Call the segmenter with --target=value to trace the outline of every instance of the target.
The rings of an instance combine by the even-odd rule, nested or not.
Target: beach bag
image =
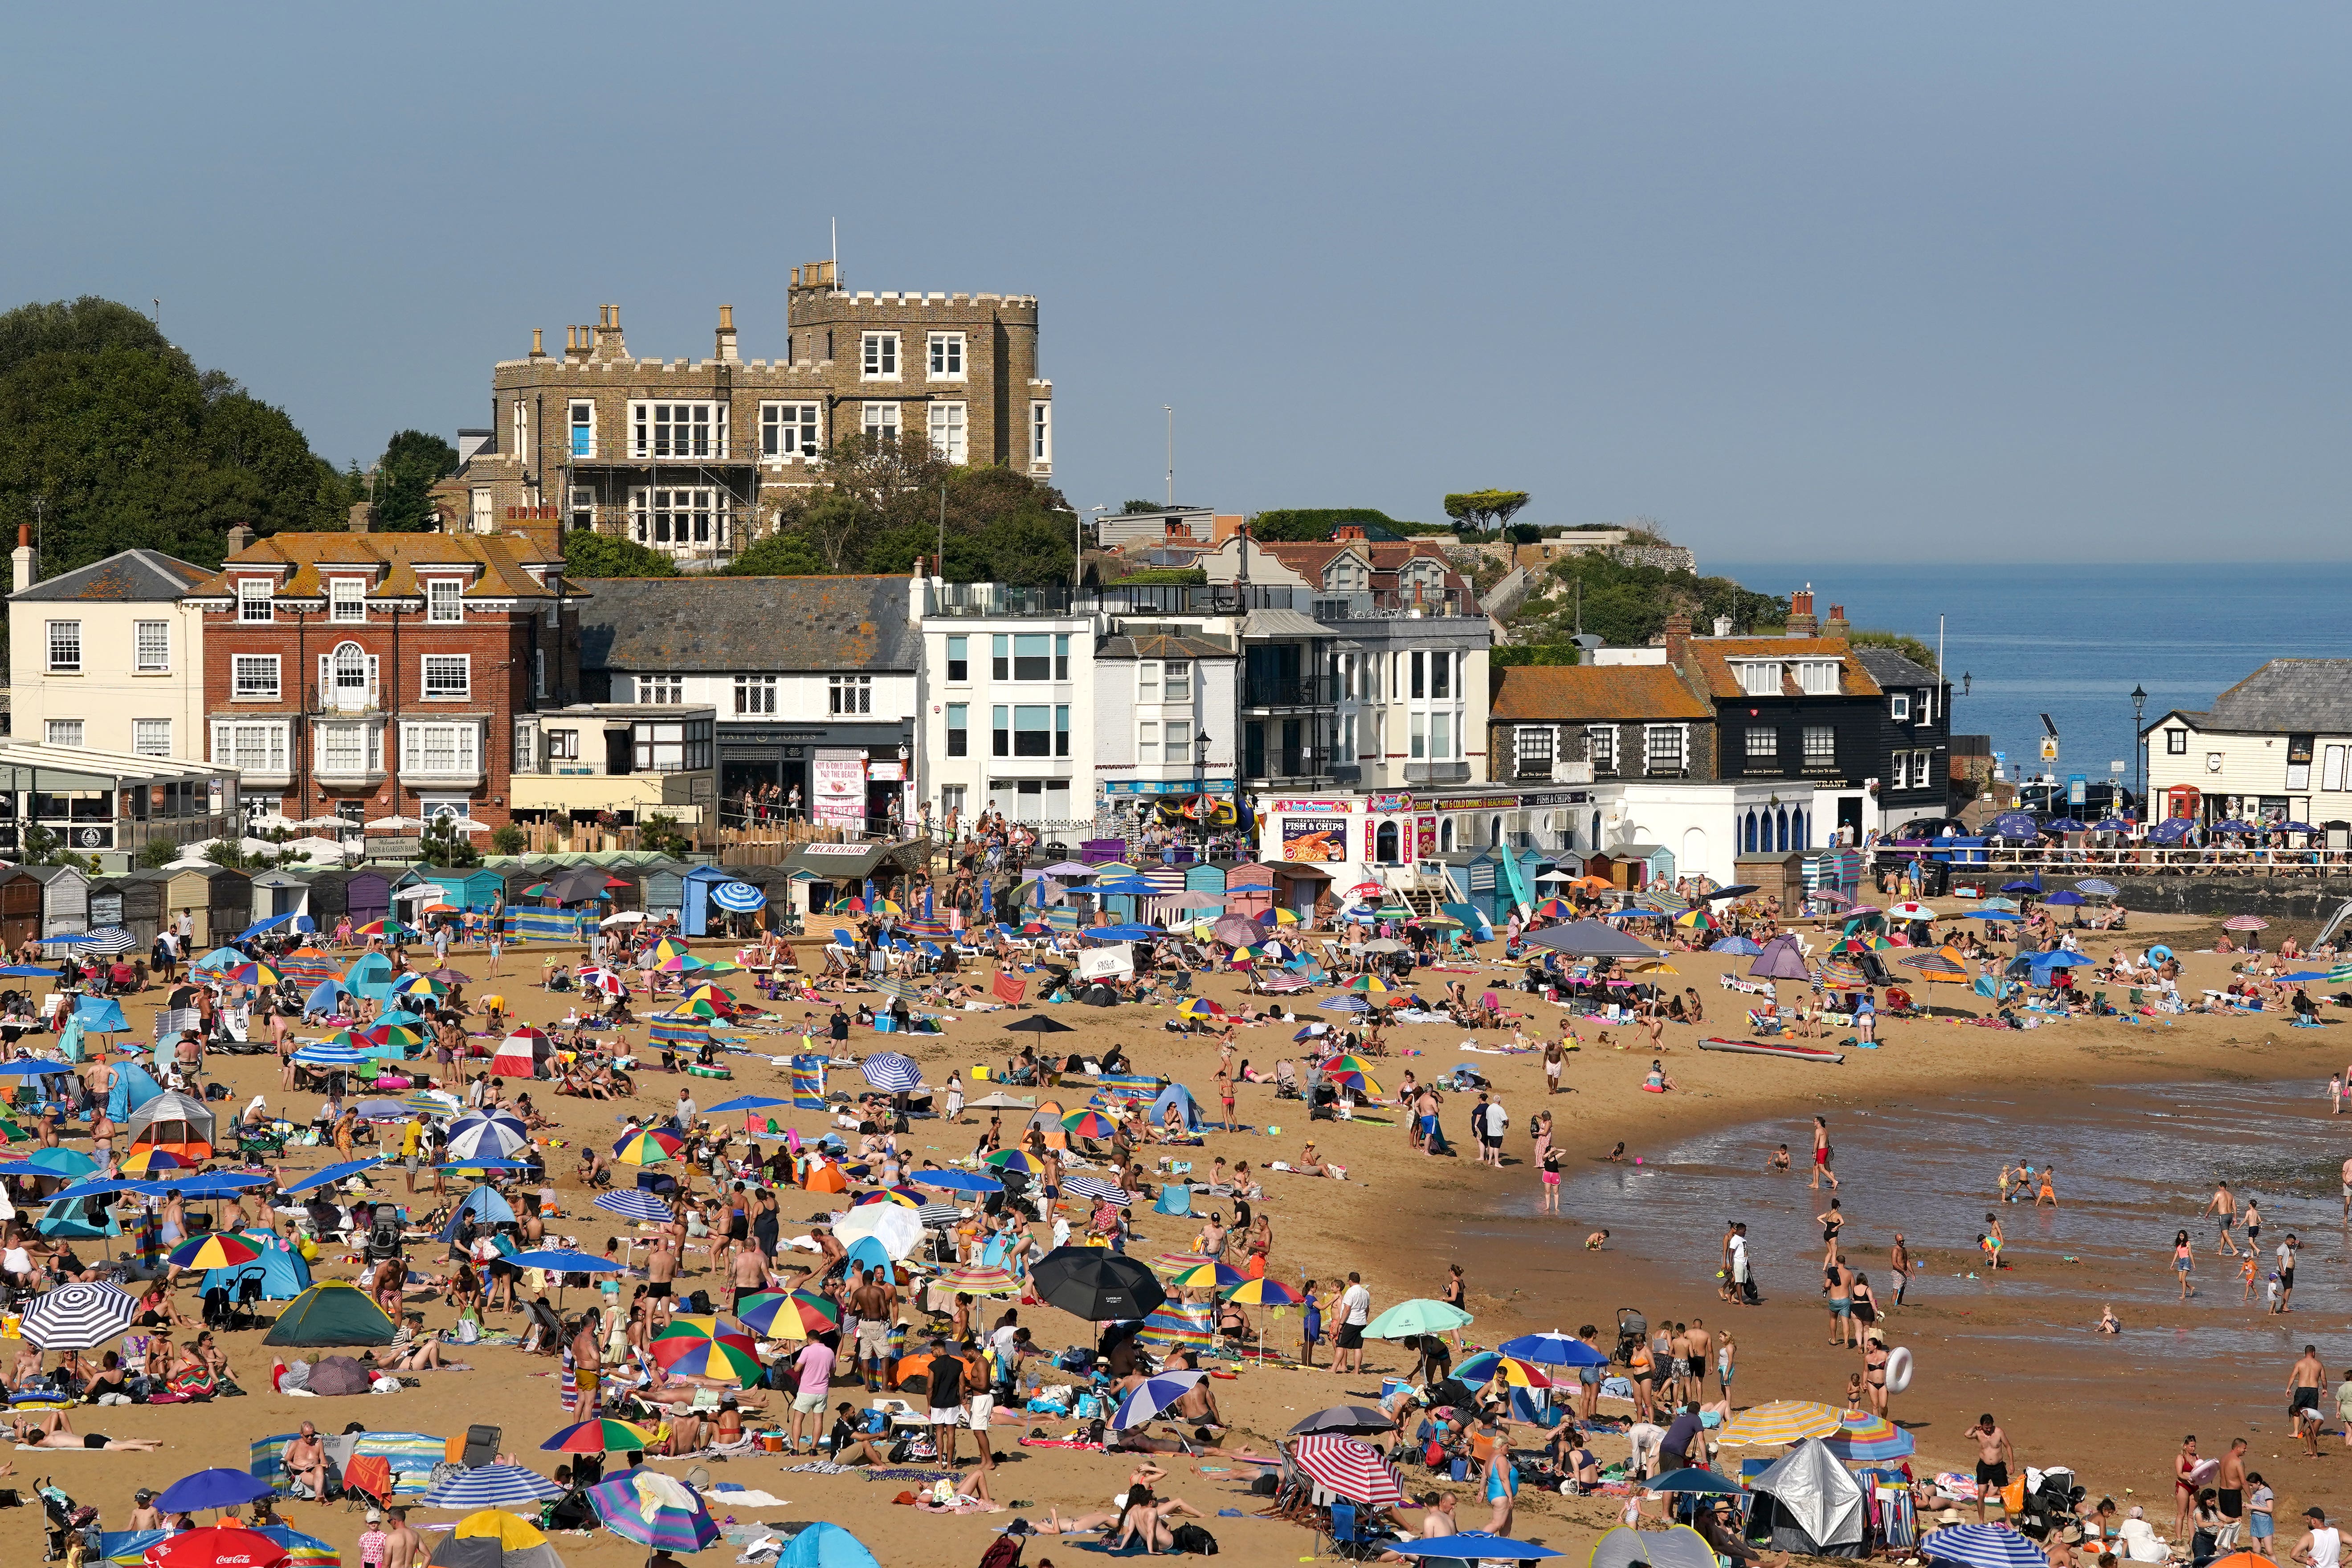
[[[2021,1478],[2000,1489],[2003,1510],[2011,1515],[2022,1514],[2024,1509],[2025,1481]]]
[[[980,1561],[979,1568],[1018,1568],[1023,1548],[1023,1538],[1007,1533],[1002,1534],[987,1548]]]
[[[1198,1524],[1187,1523],[1176,1528],[1172,1534],[1172,1544],[1178,1552],[1216,1556],[1220,1548],[1211,1533]]]
[[[468,1315],[460,1318],[456,1325],[457,1343],[470,1345],[479,1342],[481,1326],[476,1318]]]

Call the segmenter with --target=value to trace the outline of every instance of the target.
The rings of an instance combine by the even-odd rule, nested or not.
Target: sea
[[[2059,733],[2056,777],[2111,778],[2116,762],[2137,791],[2132,689],[2144,689],[2148,721],[2173,708],[2203,709],[2220,693],[2274,657],[2352,658],[2352,563],[1861,564],[1791,562],[1717,562],[1701,558],[1702,573],[1730,576],[1752,590],[1784,595],[1811,584],[1820,616],[1842,604],[1854,627],[1905,633],[1935,648],[1941,629],[1945,669],[1953,686],[1952,731],[1990,735],[1993,750],[2007,754],[2009,777],[2040,773],[2044,713]]]

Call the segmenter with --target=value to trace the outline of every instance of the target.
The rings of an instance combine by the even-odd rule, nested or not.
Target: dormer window
[[[245,577],[237,581],[238,619],[241,623],[267,623],[272,620],[272,584],[267,578]]]
[[[331,620],[339,623],[360,623],[365,620],[365,581],[356,577],[334,577],[329,583]]]
[[[427,622],[436,623],[457,623],[462,621],[463,613],[461,598],[462,585],[456,578],[442,577],[427,580]]]
[[[1749,696],[1778,696],[1781,694],[1782,667],[1778,661],[1767,660],[1742,661],[1735,666],[1743,693]]]
[[[1839,694],[1839,662],[1833,659],[1809,659],[1797,661],[1796,675],[1801,689],[1808,695],[1835,696]]]

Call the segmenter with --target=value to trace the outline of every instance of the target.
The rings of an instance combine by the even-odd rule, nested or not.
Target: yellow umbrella
[[[1820,1402],[1782,1400],[1770,1402],[1734,1415],[1721,1430],[1718,1441],[1727,1445],[1790,1445],[1807,1438],[1824,1438],[1836,1436],[1842,1427],[1842,1411]]]
[[[499,1509],[487,1509],[467,1516],[455,1526],[452,1534],[458,1539],[490,1538],[499,1542],[503,1552],[520,1551],[545,1544],[548,1538],[538,1528],[513,1513]]]
[[[1650,960],[1637,963],[1625,966],[1623,972],[1630,973],[1660,973],[1675,974],[1681,973],[1672,965],[1663,961]]]
[[[1274,911],[1277,925],[1295,925],[1299,923],[1299,916],[1294,911],[1286,908],[1278,908]]]

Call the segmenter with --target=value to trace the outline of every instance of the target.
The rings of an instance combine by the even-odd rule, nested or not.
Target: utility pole
[[[1173,479],[1173,414],[1172,405],[1163,405],[1163,411],[1167,416],[1167,504],[1172,510],[1174,502]]]

